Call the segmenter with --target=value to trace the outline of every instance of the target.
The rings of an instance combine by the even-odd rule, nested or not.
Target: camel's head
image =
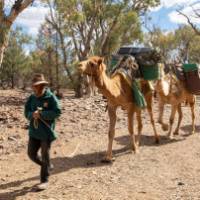
[[[90,76],[99,76],[102,72],[106,70],[106,67],[104,63],[103,62],[104,59],[101,57],[95,56],[91,56],[93,57],[90,57],[86,60],[85,61],[81,61],[78,66],[78,68],[79,72]]]

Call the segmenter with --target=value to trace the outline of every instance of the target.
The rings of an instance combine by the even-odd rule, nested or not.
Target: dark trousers
[[[49,141],[44,141],[40,140],[30,137],[29,136],[28,149],[28,155],[31,160],[37,164],[41,166],[40,177],[41,183],[48,182],[49,173],[50,161],[50,152],[51,142]],[[38,152],[40,148],[41,150],[41,159],[38,155]]]

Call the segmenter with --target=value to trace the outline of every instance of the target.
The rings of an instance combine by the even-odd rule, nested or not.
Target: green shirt
[[[24,113],[26,118],[30,121],[29,130],[29,136],[40,140],[48,140],[52,141],[56,139],[57,138],[56,134],[54,130],[55,126],[55,119],[59,117],[61,113],[60,105],[58,100],[56,96],[48,89],[46,89],[42,97],[37,97],[33,94],[28,98],[25,107]],[[34,125],[34,120],[32,116],[33,112],[37,110],[38,107],[42,108],[42,110],[40,113],[41,118],[46,122],[49,126],[48,126],[43,122],[39,119],[38,120],[38,125],[36,128]]]

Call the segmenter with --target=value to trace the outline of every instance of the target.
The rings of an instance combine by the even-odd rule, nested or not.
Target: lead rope
[[[37,119],[34,119],[33,124],[35,129],[38,129],[39,124]]]
[[[33,121],[34,127],[36,129],[38,129],[39,125],[39,120],[43,122],[49,129],[51,129],[50,125],[44,120],[40,117],[38,121],[38,119],[34,119],[34,123]]]
[[[43,123],[50,129],[51,129],[51,126],[44,120],[40,117],[39,119],[34,119],[33,124],[35,129],[38,129],[39,125],[39,120]],[[70,157],[68,158],[74,157],[74,156],[77,152],[80,145],[80,143],[78,143],[75,148],[73,152],[67,155],[62,151],[63,156]]]
[[[91,103],[90,114],[90,119],[94,119],[95,116],[94,115],[93,108],[92,107],[95,103],[94,98],[95,94],[94,96],[94,87],[96,87],[95,84],[95,78],[92,74],[92,70],[91,73],[91,77],[92,91],[91,95],[89,97]],[[100,149],[102,145],[102,140],[100,140],[100,146],[97,150],[95,158],[95,163],[97,164],[99,156]]]

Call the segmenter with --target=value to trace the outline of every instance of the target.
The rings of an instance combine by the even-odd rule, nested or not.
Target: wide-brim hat
[[[35,74],[32,80],[32,86],[43,85],[48,85],[49,84],[45,79],[43,74]]]

